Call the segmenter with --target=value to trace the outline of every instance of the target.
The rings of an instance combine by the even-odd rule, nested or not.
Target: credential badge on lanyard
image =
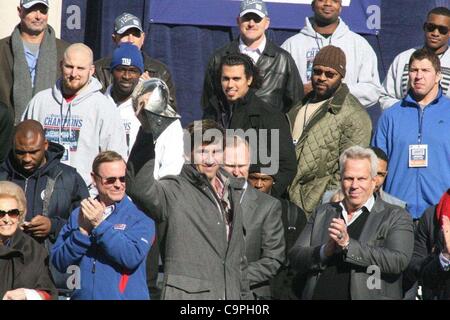
[[[428,165],[428,145],[426,144],[419,144],[415,145],[409,145],[409,167],[412,168],[427,167]]]

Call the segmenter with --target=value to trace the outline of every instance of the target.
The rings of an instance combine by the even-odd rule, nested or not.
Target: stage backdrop
[[[154,0],[151,2],[149,15],[151,23],[176,24],[188,25],[221,26],[232,27],[236,25],[236,19],[241,0]],[[282,29],[297,30],[301,29],[304,25],[305,18],[310,15],[311,10],[311,0],[266,0],[272,29]],[[380,0],[362,0],[358,1],[343,0],[344,9],[342,15],[343,19],[348,22],[354,32],[370,34],[376,34],[380,27],[379,10],[380,12]]]
[[[147,34],[144,50],[152,56],[167,64],[172,73],[177,90],[177,97],[183,125],[202,117],[200,99],[204,74],[207,62],[213,51],[237,37],[238,31],[234,26],[239,10],[239,2],[230,0],[135,0],[121,1],[99,0],[63,0],[62,23],[62,38],[71,42],[85,42],[93,49],[96,58],[111,54],[114,47],[111,41],[114,18],[123,12],[130,12],[142,19]],[[436,6],[449,6],[450,0],[353,0],[344,7],[342,16],[352,29],[362,34],[371,44],[378,56],[380,76],[383,80],[386,71],[396,54],[411,47],[420,45],[424,42],[421,27],[426,17],[427,11]],[[270,0],[267,5],[272,20],[271,27],[267,34],[270,39],[280,44],[289,37],[297,33],[304,23],[304,17],[312,14],[310,5],[297,2],[311,2],[295,0]],[[376,108],[370,111],[374,122],[380,113]]]

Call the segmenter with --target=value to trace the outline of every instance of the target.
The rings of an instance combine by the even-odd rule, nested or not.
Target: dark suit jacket
[[[244,181],[231,177],[225,172],[221,173],[228,189],[234,213],[231,237],[228,242],[223,216],[223,209],[213,188],[205,176],[196,170],[193,165],[185,164],[179,176],[167,176],[156,182],[153,177],[154,166],[153,151],[153,137],[140,131],[127,163],[127,193],[139,207],[157,223],[163,222],[167,223],[163,239],[160,239],[164,260],[164,275],[162,299],[191,300],[217,300],[221,299],[238,300],[251,298],[247,276],[247,263],[245,255],[245,242],[240,201],[242,196]]]
[[[248,264],[248,277],[250,284],[250,288],[257,297],[270,298],[271,294],[268,280],[274,277],[285,260],[285,242],[283,226],[281,216],[281,205],[279,201],[271,196],[261,192],[249,185],[246,189],[241,203],[242,207],[244,228],[245,232],[246,253]]]
[[[402,273],[407,267],[412,255],[414,239],[412,218],[405,210],[397,206],[391,205],[377,198],[368,218],[359,239],[350,239],[347,253],[344,257],[344,261],[361,267],[368,268],[368,273],[357,273],[352,270],[350,278],[350,291],[352,299],[402,299]],[[332,219],[341,215],[341,208],[339,203],[329,203],[320,206],[314,211],[307,224],[296,243],[289,253],[289,258],[295,269],[306,277],[306,281],[302,293],[302,299],[311,299],[318,279],[326,266],[320,259],[320,247],[329,240],[328,228]],[[376,266],[380,272],[381,280],[379,289],[367,285],[375,283],[370,266]]]
[[[216,121],[227,129],[241,129],[245,132],[250,129],[257,129],[257,145],[251,144],[252,152],[258,152],[258,161],[262,163],[267,160],[263,156],[270,158],[270,164],[273,168],[278,170],[275,174],[275,184],[272,189],[272,195],[279,198],[286,190],[296,175],[297,165],[294,144],[293,144],[288,121],[285,115],[273,108],[257,96],[254,89],[250,89],[245,97],[236,102],[231,113],[228,107],[226,100],[221,100],[218,96],[213,96],[210,100],[211,107],[210,112],[203,115],[203,119],[211,119]],[[271,139],[274,132],[278,132],[278,141]],[[229,122],[225,121],[224,118],[230,118]],[[268,130],[266,137],[264,129]]]

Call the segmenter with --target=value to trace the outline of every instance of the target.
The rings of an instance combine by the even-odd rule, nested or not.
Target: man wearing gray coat
[[[248,278],[251,289],[256,299],[264,300],[272,298],[269,281],[274,278],[280,268],[285,261],[285,241],[283,225],[281,216],[282,212],[281,204],[279,200],[254,188],[247,182],[241,202],[245,234],[246,252],[248,264]],[[244,139],[238,136],[234,136],[231,138],[227,138],[224,156],[224,169],[234,177],[248,179],[250,164],[250,146]]]
[[[289,253],[290,260],[294,268],[305,277],[302,292],[302,299],[342,299],[346,300],[402,299],[402,273],[407,267],[412,255],[414,239],[412,218],[404,209],[389,204],[380,199],[375,199],[373,194],[377,172],[377,157],[372,150],[354,146],[344,151],[340,158],[341,178],[341,187],[344,194],[344,201],[320,205],[312,215],[296,243]]]
[[[249,299],[251,297],[247,277],[247,264],[245,254],[245,243],[240,202],[245,181],[230,176],[219,167],[223,161],[223,130],[212,120],[196,121],[187,128],[184,135],[184,150],[186,161],[178,175],[168,175],[155,182],[153,175],[155,160],[154,142],[169,124],[179,118],[168,103],[169,94],[166,86],[158,79],[150,79],[137,86],[133,95],[133,106],[141,123],[141,127],[128,161],[126,181],[128,194],[141,209],[158,223],[165,223],[164,237],[160,238],[161,250],[164,266],[164,275],[161,299],[194,300],[229,300]]]

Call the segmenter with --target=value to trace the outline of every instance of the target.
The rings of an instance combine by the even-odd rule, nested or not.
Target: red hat
[[[441,226],[442,224],[442,216],[447,216],[450,220],[450,189],[448,189],[443,195],[440,200],[437,206],[436,211],[436,216]]]

